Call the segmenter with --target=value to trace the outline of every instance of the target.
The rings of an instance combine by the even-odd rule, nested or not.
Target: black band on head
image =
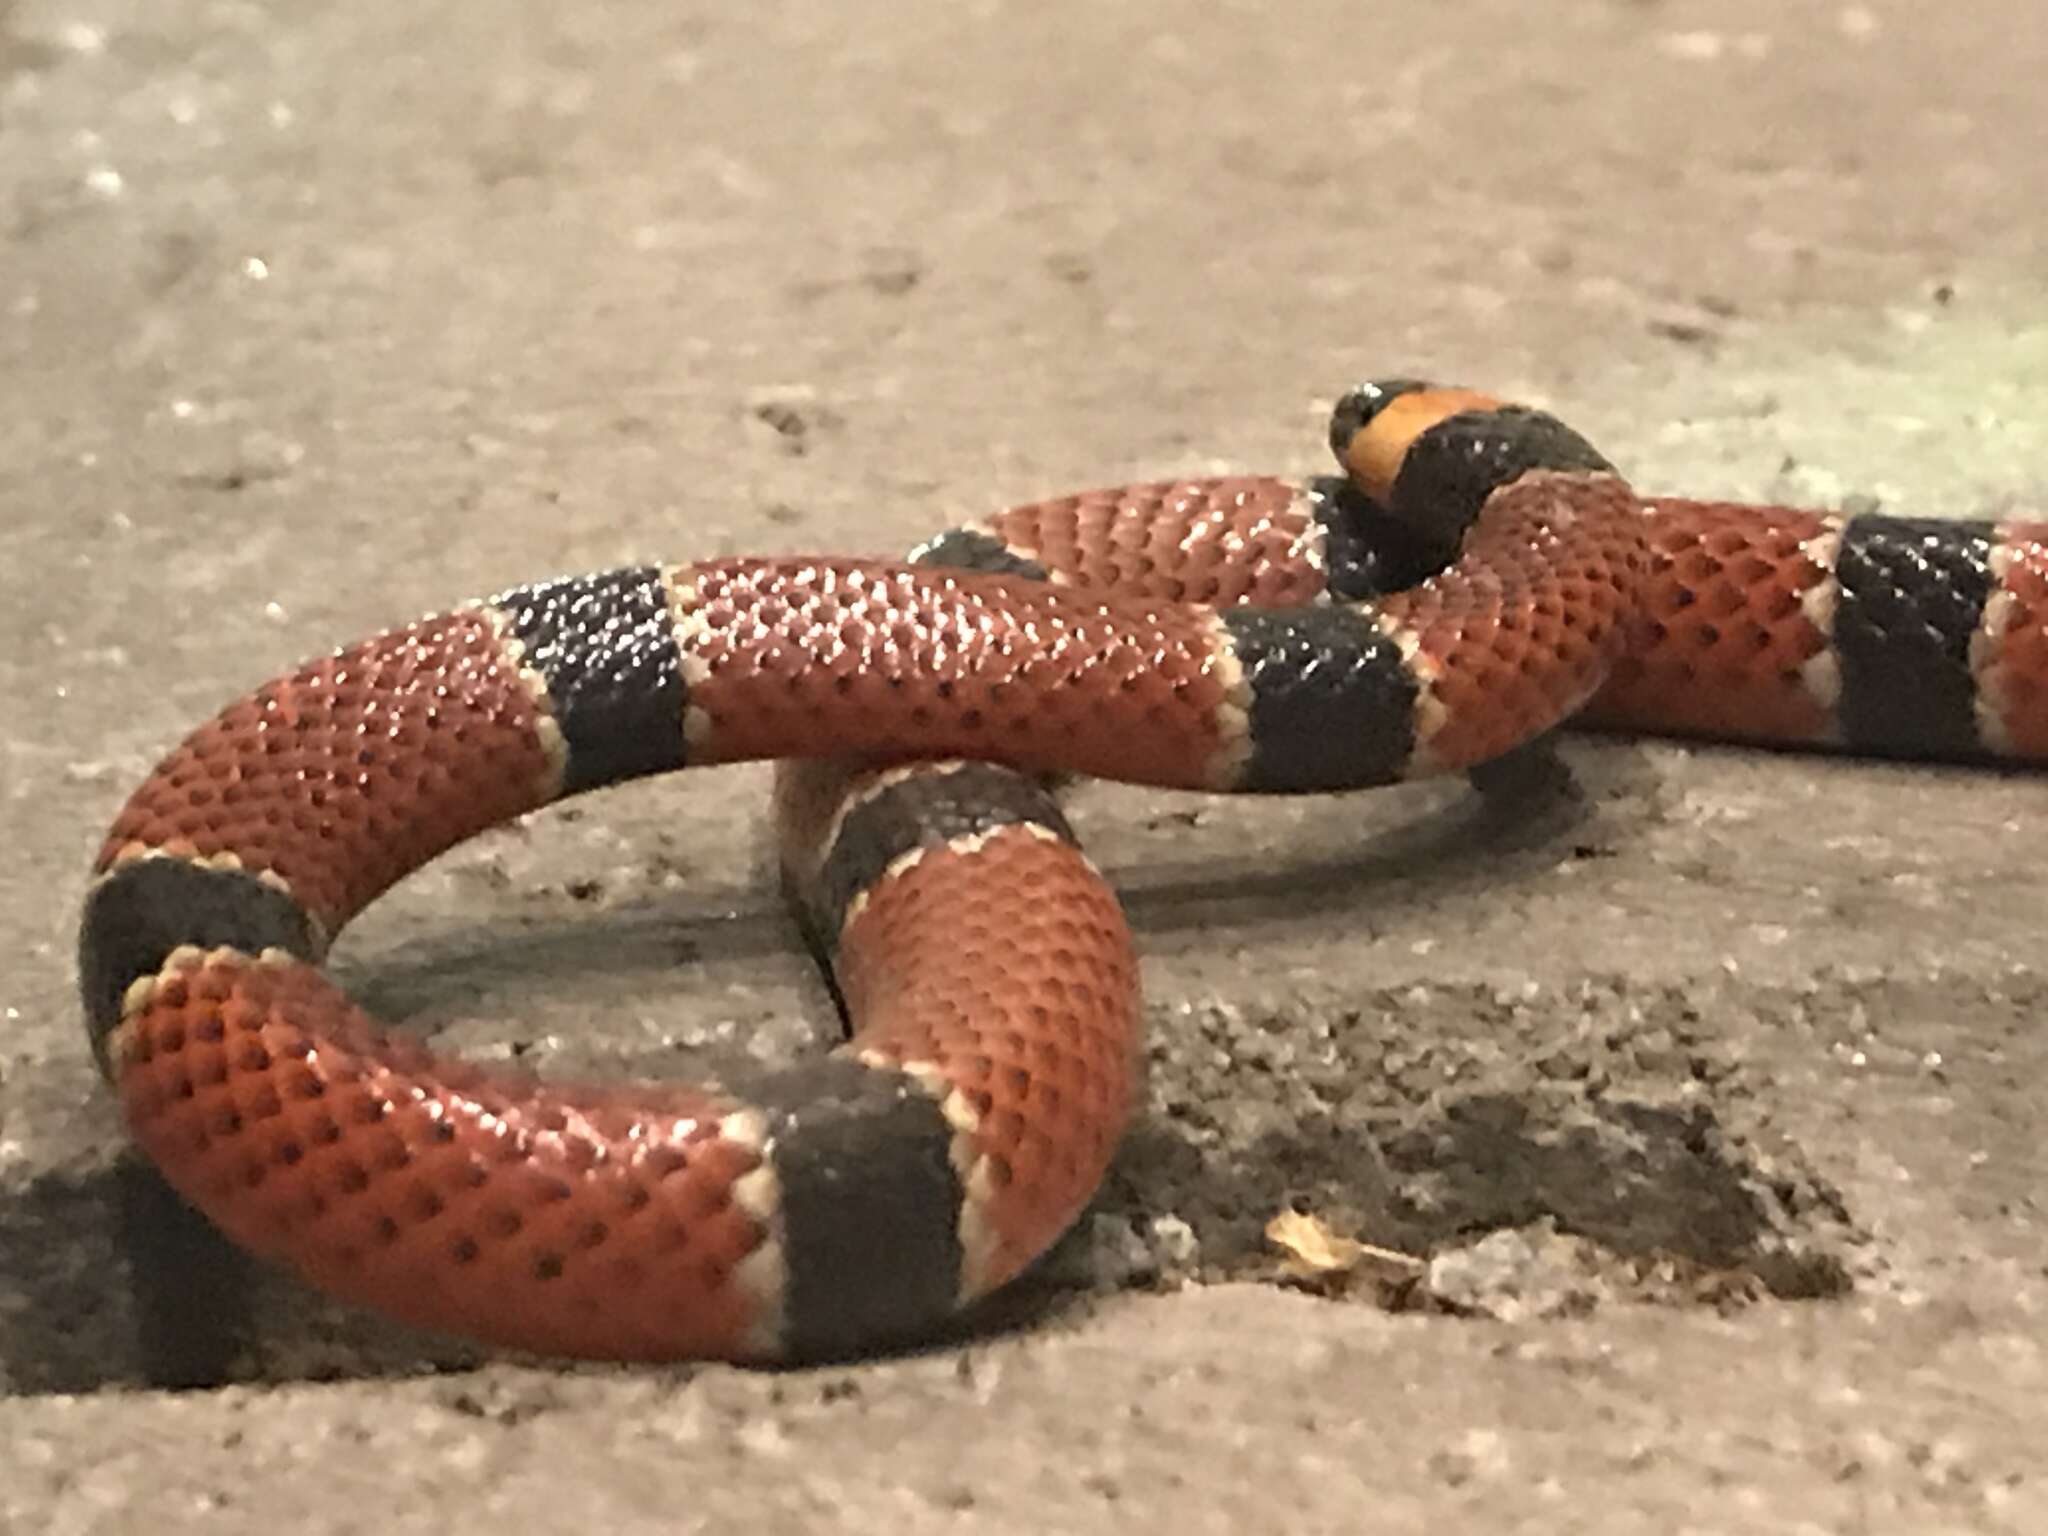
[[[1387,501],[1387,513],[1430,549],[1456,549],[1489,496],[1534,470],[1612,473],[1612,465],[1580,435],[1550,414],[1519,405],[1454,414],[1422,431],[1407,448]]]
[[[1326,587],[1330,597],[1345,601],[1372,600],[1415,585],[1444,569],[1456,552],[1427,544],[1390,518],[1389,514],[1346,477],[1318,477],[1307,486],[1315,521],[1323,528]]]

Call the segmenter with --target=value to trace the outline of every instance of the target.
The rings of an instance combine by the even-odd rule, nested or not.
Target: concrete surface
[[[83,1051],[69,956],[84,868],[101,827],[155,756],[217,704],[306,654],[480,590],[639,556],[804,548],[885,553],[993,503],[1119,479],[1218,468],[1318,468],[1322,410],[1355,376],[1415,370],[1525,394],[1561,409],[1649,487],[1962,511],[2039,503],[2048,456],[2048,13],[2038,1],[1586,0],[637,4],[0,0],[0,798],[11,871],[0,905],[0,1527],[9,1532],[526,1530],[2035,1532],[2048,1529],[2043,911],[2038,778],[1583,740],[1479,797],[1460,784],[1276,806],[1086,787],[1076,815],[1141,931],[1154,1030],[1149,1104],[1095,1213],[1005,1316],[922,1355],[809,1372],[556,1370],[403,1336],[189,1244],[130,1280],[116,1124]],[[455,1046],[575,1066],[677,1071],[684,1047],[781,1053],[825,1034],[830,1014],[760,866],[760,773],[694,775],[596,798],[458,851],[365,918],[337,962],[374,1008]],[[1345,1279],[1287,1280],[1262,1228],[1287,1208],[1398,1254]],[[225,1386],[173,1394],[144,1386],[171,1318],[239,1318]]]

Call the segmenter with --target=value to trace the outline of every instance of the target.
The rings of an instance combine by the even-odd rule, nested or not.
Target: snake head
[[[1332,411],[1330,445],[1350,484],[1393,524],[1426,548],[1453,553],[1492,493],[1533,471],[1612,473],[1612,466],[1585,439],[1548,413],[1469,389],[1437,385],[1409,378],[1393,378],[1360,384],[1340,398]]]

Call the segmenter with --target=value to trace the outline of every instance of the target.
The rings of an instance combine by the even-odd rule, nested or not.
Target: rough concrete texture
[[[2048,1528],[2042,1119],[2048,1114],[2039,778],[1578,739],[1490,781],[1271,805],[1084,786],[1075,815],[1140,930],[1152,1016],[1150,1095],[1097,1210],[1006,1311],[929,1353],[817,1371],[555,1369],[411,1337],[168,1241],[131,1271],[117,1126],[82,1043],[69,953],[85,864],[101,828],[158,752],[219,703],[308,653],[481,590],[639,556],[803,549],[887,553],[992,504],[1118,479],[1227,468],[1317,469],[1327,401],[1356,376],[1407,370],[1481,383],[1557,407],[1649,487],[1956,512],[2040,504],[2048,438],[2048,11],[2036,0],[1714,0],[1079,4],[1079,0],[289,6],[0,0],[0,798],[10,864],[0,914],[0,1527],[10,1532],[526,1530],[2036,1532]],[[365,917],[336,962],[372,1008],[449,1046],[569,1068],[681,1071],[685,1050],[789,1053],[830,1034],[830,1011],[760,865],[761,772],[729,770],[599,796],[458,850]],[[169,1297],[240,1320],[228,1385],[173,1394],[145,1387]],[[1384,1251],[1347,1275],[1290,1276],[1263,1228],[1286,1210]]]

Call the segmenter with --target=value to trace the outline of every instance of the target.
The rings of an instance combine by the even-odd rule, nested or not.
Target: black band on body
[[[962,1262],[958,1231],[965,1193],[950,1157],[953,1134],[938,1103],[906,1076],[839,1057],[797,1066],[739,1090],[768,1116],[783,1224],[785,1271],[783,1350],[795,1360],[837,1357],[926,1331],[957,1309]]]
[[[253,1344],[257,1263],[180,1195],[140,1152],[130,1147],[114,1166],[120,1252],[126,1262],[140,1371],[147,1386],[171,1390],[216,1388],[231,1380],[238,1358]]]
[[[1969,648],[1995,584],[1988,564],[1995,528],[1991,522],[1868,516],[1854,517],[1843,527],[1835,571],[1840,590],[1832,637],[1842,671],[1838,719],[1846,745],[1878,753],[1980,755],[1986,750],[1978,732]]]
[[[1449,560],[1488,498],[1496,491],[1534,470],[1612,472],[1612,465],[1580,435],[1549,414],[1526,407],[1504,406],[1452,415],[1421,432],[1407,448],[1388,497],[1387,512],[1421,545]]]
[[[1018,554],[993,535],[970,528],[956,528],[940,535],[919,548],[913,557],[915,563],[990,574],[1011,575],[1039,581],[1046,581],[1050,574],[1041,563]]]
[[[1238,787],[1253,792],[1303,792],[1346,789],[1393,782],[1401,777],[1414,748],[1414,715],[1418,686],[1406,668],[1399,646],[1376,628],[1367,614],[1350,606],[1291,610],[1227,609],[1220,616],[1251,690],[1252,756]]]
[[[243,870],[211,868],[171,856],[153,856],[120,864],[89,891],[81,924],[79,962],[81,992],[89,1037],[103,1073],[111,1075],[105,1040],[121,1020],[124,994],[135,979],[157,975],[169,953],[182,946],[228,947],[253,956],[268,948],[280,948],[309,963],[318,963],[320,948],[311,919],[289,894]]]
[[[806,900],[813,937],[829,954],[836,944],[849,907],[900,856],[916,848],[939,849],[957,838],[1024,823],[1039,823],[1072,845],[1076,840],[1051,793],[1031,777],[995,765],[969,763],[947,768],[929,767],[869,794],[846,814]]]
[[[569,752],[563,793],[574,793],[685,765],[683,725],[686,695],[664,582],[657,566],[640,566],[543,582],[510,590],[493,599],[508,633],[523,644],[526,662],[544,680]]]

